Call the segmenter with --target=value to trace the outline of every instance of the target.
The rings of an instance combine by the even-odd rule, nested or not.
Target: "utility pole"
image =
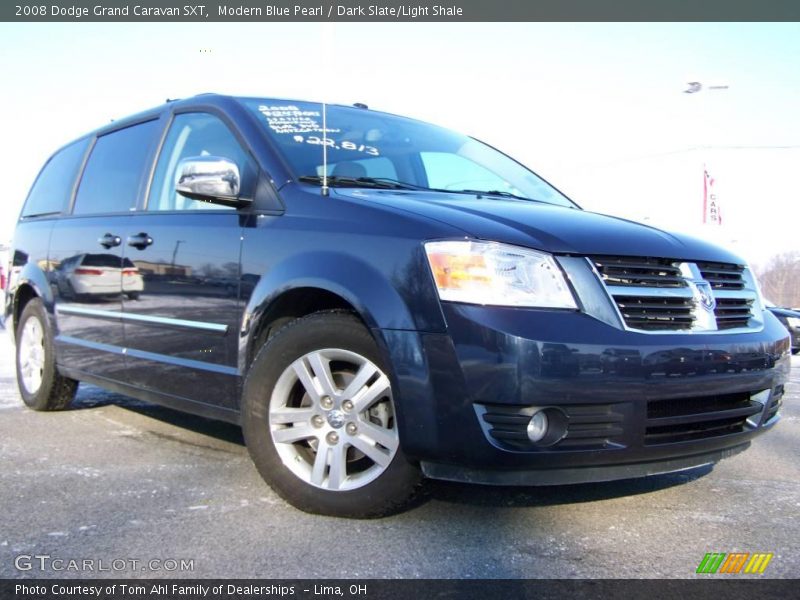
[[[173,276],[174,274],[175,268],[176,258],[180,244],[185,243],[185,240],[177,240],[172,254],[171,269]]]

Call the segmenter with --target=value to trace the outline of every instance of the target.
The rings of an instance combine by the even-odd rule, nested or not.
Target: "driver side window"
[[[147,207],[147,211],[206,210],[235,210],[231,207],[227,207],[185,197],[175,191],[175,186],[179,177],[178,166],[182,159],[191,157],[208,156],[224,157],[234,162],[244,175],[249,158],[247,152],[243,149],[234,135],[221,119],[213,115],[204,113],[189,113],[178,115],[174,118],[160,154],[151,186]]]

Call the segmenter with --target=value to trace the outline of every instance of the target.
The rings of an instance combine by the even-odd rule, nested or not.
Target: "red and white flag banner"
[[[722,225],[722,217],[720,207],[720,203],[715,183],[715,179],[709,174],[708,169],[704,166],[703,204],[703,224]]]

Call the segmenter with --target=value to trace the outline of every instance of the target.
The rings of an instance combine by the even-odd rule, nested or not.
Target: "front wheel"
[[[77,381],[61,376],[56,369],[52,335],[44,306],[40,299],[36,298],[28,302],[23,309],[17,328],[16,339],[16,364],[17,382],[21,397],[27,406],[35,410],[44,411],[61,410],[67,408],[75,396],[78,385]]]
[[[255,359],[245,384],[243,426],[246,443],[252,458],[262,476],[280,496],[299,509],[309,512],[344,517],[374,517],[392,513],[403,507],[413,494],[421,479],[419,470],[407,461],[400,447],[397,420],[390,382],[369,331],[351,314],[325,311],[292,322],[270,339]]]

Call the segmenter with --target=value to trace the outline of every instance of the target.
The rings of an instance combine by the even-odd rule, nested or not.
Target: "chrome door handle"
[[[153,239],[147,234],[143,232],[139,233],[129,237],[127,241],[128,245],[143,251],[147,246],[153,245]]]
[[[98,239],[98,243],[102,246],[107,249],[121,245],[121,237],[108,233],[107,233]]]

